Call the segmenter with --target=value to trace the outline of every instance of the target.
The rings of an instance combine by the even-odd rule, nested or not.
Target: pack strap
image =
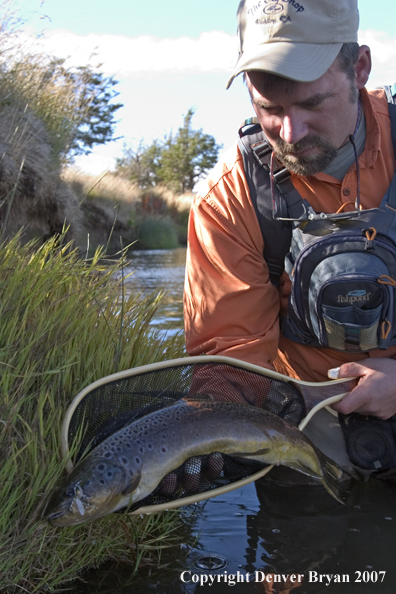
[[[238,146],[241,152],[251,200],[254,207],[264,243],[263,257],[268,269],[271,282],[276,286],[283,271],[285,257],[290,248],[292,229],[290,222],[278,220],[273,215],[273,207],[271,199],[271,183],[269,171],[262,166],[258,166],[256,158],[251,148],[254,144],[260,145],[264,137],[263,132],[256,117],[247,120],[243,123],[239,131]],[[281,202],[280,194],[276,202]],[[275,193],[279,191],[275,186]]]
[[[386,205],[396,211],[396,168],[390,185],[387,190],[382,202],[384,206]],[[395,159],[396,159],[396,103],[388,103],[390,121],[391,125],[391,136],[393,148]],[[396,85],[392,85],[395,87],[395,94],[396,92]]]
[[[389,103],[388,106],[389,110],[389,114],[391,126],[391,134],[393,147],[395,158],[396,160],[396,103]],[[395,90],[396,92],[396,87]]]

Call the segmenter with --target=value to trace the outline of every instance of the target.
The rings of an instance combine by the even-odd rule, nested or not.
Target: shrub
[[[163,217],[159,216],[151,215],[145,218],[144,218],[139,229],[139,233],[137,246],[143,249],[170,249],[178,247],[178,232],[175,222],[168,216]]]

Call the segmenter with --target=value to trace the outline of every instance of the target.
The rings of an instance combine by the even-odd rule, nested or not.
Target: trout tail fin
[[[344,505],[344,502],[341,491],[342,491],[340,482],[344,475],[343,470],[334,462],[319,450],[315,448],[316,453],[322,473],[320,478],[322,483],[328,492],[338,501]]]

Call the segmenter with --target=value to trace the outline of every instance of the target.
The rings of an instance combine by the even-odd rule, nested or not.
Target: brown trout
[[[253,406],[214,401],[211,397],[199,395],[195,397],[182,399],[172,406],[151,413],[132,422],[106,439],[77,464],[62,486],[55,491],[47,505],[46,516],[49,522],[56,526],[67,526],[80,524],[105,515],[140,501],[153,492],[163,478],[192,457],[218,453],[257,460],[263,463],[287,466],[319,479],[331,495],[341,502],[337,481],[341,478],[342,470],[315,447],[298,428],[288,424],[277,416]]]

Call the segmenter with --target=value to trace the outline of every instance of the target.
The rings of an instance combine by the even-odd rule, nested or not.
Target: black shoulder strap
[[[390,185],[386,193],[382,202],[383,205],[387,204],[386,205],[396,211],[396,168]],[[396,104],[388,102],[389,114],[391,126],[391,136],[393,148],[395,158],[396,160]]]
[[[276,287],[283,271],[285,258],[290,248],[292,229],[290,224],[274,219],[273,214],[270,179],[269,171],[258,165],[253,148],[265,142],[265,137],[260,125],[256,122],[256,118],[251,118],[244,123],[239,132],[238,145],[242,153],[246,177],[249,187],[250,195],[258,220],[264,243],[264,258],[268,266],[271,281]]]
[[[391,135],[393,147],[395,157],[396,159],[396,102],[394,103],[388,103],[390,120],[391,124]]]

